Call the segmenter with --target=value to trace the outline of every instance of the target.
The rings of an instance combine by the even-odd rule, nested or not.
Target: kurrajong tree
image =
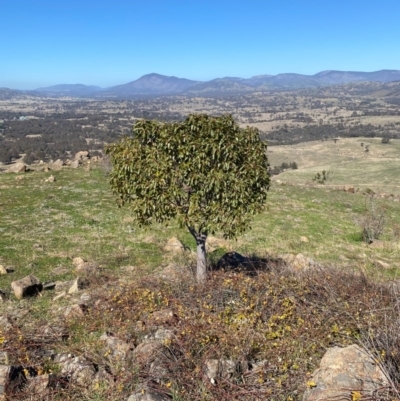
[[[208,234],[220,232],[227,238],[234,238],[249,228],[252,217],[263,209],[269,187],[269,167],[266,151],[267,145],[261,141],[258,130],[252,127],[240,128],[230,115],[214,117],[203,114],[194,114],[188,116],[184,122],[161,123],[156,121],[139,120],[133,127],[133,136],[124,138],[106,148],[106,153],[110,155],[112,166],[110,183],[120,205],[130,204],[133,216],[139,225],[147,225],[153,222],[163,222],[176,218],[182,227],[186,227],[195,239],[197,246],[197,281],[203,283],[206,279],[206,252],[205,243]]]

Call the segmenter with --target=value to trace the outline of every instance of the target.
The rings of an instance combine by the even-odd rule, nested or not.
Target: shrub
[[[386,213],[385,208],[378,204],[375,197],[373,194],[366,197],[365,206],[365,210],[364,214],[359,221],[359,224],[362,230],[363,239],[367,244],[371,243],[375,240],[380,238],[383,233],[385,225],[385,217]]]
[[[325,184],[330,178],[332,174],[332,172],[323,170],[320,174],[319,172],[313,177],[313,181],[319,184]]]

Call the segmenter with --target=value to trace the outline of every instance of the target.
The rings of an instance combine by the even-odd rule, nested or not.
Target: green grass
[[[138,341],[153,330],[151,313],[169,305],[179,317],[177,352],[181,357],[175,363],[177,375],[172,380],[181,399],[206,399],[198,390],[205,358],[212,356],[267,360],[275,367],[273,383],[267,375],[265,384],[255,383],[261,391],[270,391],[269,400],[299,399],[309,372],[315,370],[326,347],[357,341],[359,326],[365,331],[372,323],[381,328],[385,317],[378,321],[371,320],[372,311],[394,311],[379,283],[371,285],[358,273],[362,271],[374,281],[399,278],[400,264],[400,203],[389,199],[376,199],[377,204],[386,210],[386,226],[382,237],[384,249],[371,248],[363,242],[360,227],[357,223],[366,212],[368,198],[360,192],[352,194],[322,186],[304,186],[272,183],[265,211],[254,219],[251,229],[235,241],[228,242],[226,248],[245,254],[275,257],[284,254],[303,254],[328,267],[324,270],[311,271],[303,279],[290,270],[263,272],[252,278],[240,273],[219,271],[211,275],[206,287],[197,287],[184,279],[172,284],[155,277],[140,280],[140,276],[148,274],[167,264],[174,258],[179,263],[187,263],[193,255],[174,257],[162,250],[169,237],[176,236],[194,252],[195,244],[189,233],[171,222],[164,226],[157,224],[145,229],[137,227],[127,207],[118,209],[103,170],[64,169],[53,173],[56,178],[54,183],[43,182],[51,173],[37,172],[26,173],[20,180],[13,174],[0,174],[0,264],[13,269],[12,273],[0,277],[0,288],[9,292],[11,282],[32,273],[42,281],[73,279],[77,275],[71,260],[77,256],[99,263],[101,269],[88,290],[96,303],[82,319],[64,320],[64,308],[74,301],[66,297],[53,302],[54,291],[43,291],[41,296],[0,304],[0,313],[14,307],[13,313],[28,311],[19,322],[18,332],[0,333],[0,339],[6,346],[13,363],[46,367],[48,363],[37,352],[38,347],[50,347],[58,353],[65,352],[86,356],[100,366],[114,364],[106,359],[99,337],[104,331],[112,331],[119,339],[132,338]],[[117,370],[116,382],[105,387],[83,389],[72,387],[58,395],[65,400],[126,400],[139,377],[127,360],[125,370]],[[205,391],[210,399],[232,400],[232,391],[241,391],[237,385],[224,390],[206,383]],[[68,339],[43,337],[41,329],[47,325],[60,328],[68,333]],[[359,313],[361,305],[363,318],[358,327],[349,317]],[[225,251],[217,248],[209,257],[214,263]],[[339,302],[342,297],[354,309],[348,310]],[[391,268],[382,270],[377,261],[386,262]],[[253,320],[254,325],[240,324],[242,318]],[[336,321],[341,333],[331,332]],[[286,310],[295,298],[296,309]],[[289,325],[295,332],[279,331]],[[325,296],[333,288],[337,296]],[[220,337],[218,345],[208,342]],[[281,319],[283,315],[291,318],[290,322]],[[142,369],[140,377],[146,377],[146,371]]]
[[[331,141],[308,142],[289,146],[278,146],[270,147],[270,162],[272,166],[279,165],[283,162],[297,162],[299,170],[288,170],[276,178],[289,183],[308,185],[313,183],[312,179],[316,173],[324,170],[332,172],[331,179],[326,183],[330,186],[338,186],[351,185],[362,190],[369,188],[376,192],[400,195],[400,161],[399,157],[400,151],[400,140],[391,140],[389,144],[382,144],[380,138],[341,138],[336,144]],[[369,145],[369,153],[365,152],[365,147]],[[360,147],[363,142],[364,147]]]
[[[176,236],[194,251],[195,245],[189,233],[180,229],[172,222],[165,226],[156,224],[148,228],[137,228],[129,213],[129,207],[118,208],[112,195],[104,172],[99,169],[89,171],[67,169],[53,173],[57,179],[55,183],[43,182],[51,173],[35,172],[25,174],[21,180],[17,180],[14,174],[0,174],[1,195],[0,240],[0,263],[14,270],[12,274],[0,277],[0,288],[9,288],[11,281],[32,273],[43,281],[69,279],[75,276],[72,265],[72,259],[77,256],[98,262],[103,269],[118,275],[121,266],[145,267],[149,271],[167,262],[165,252],[161,249],[169,237]],[[304,187],[272,184],[266,211],[255,218],[251,229],[231,244],[231,248],[239,252],[275,255],[300,252],[321,262],[336,262],[348,259],[352,263],[370,266],[379,258],[399,268],[399,249],[396,231],[400,225],[400,203],[389,200],[378,200],[386,209],[387,223],[383,238],[387,241],[387,247],[381,250],[368,248],[362,241],[358,221],[365,211],[365,195],[348,193],[319,187]],[[301,235],[309,239],[308,243],[300,242]],[[54,269],[62,267],[65,272],[61,274]]]

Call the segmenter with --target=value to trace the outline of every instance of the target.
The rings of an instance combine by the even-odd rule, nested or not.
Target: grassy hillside
[[[79,256],[89,260],[96,260],[107,269],[117,272],[121,266],[132,265],[153,269],[168,261],[162,249],[169,237],[176,236],[188,247],[194,250],[195,245],[190,235],[172,222],[165,226],[155,225],[147,229],[139,229],[131,219],[128,208],[118,208],[110,191],[105,173],[99,169],[89,171],[67,169],[52,173],[56,178],[55,183],[43,182],[51,173],[34,172],[17,177],[13,174],[0,174],[1,210],[0,264],[15,268],[15,275],[0,276],[0,288],[8,287],[11,280],[28,273],[37,274],[43,280],[52,280],[61,278],[52,271],[58,267],[65,267],[65,278],[70,276],[72,258]],[[254,220],[253,229],[229,244],[230,248],[239,252],[275,255],[300,252],[315,259],[328,262],[347,261],[367,267],[373,266],[375,258],[382,258],[395,268],[399,266],[400,203],[389,200],[375,200],[385,209],[386,225],[383,237],[386,241],[385,249],[370,248],[361,240],[361,229],[357,223],[366,212],[366,196],[361,194],[351,194],[322,187],[301,187],[293,185],[280,185],[272,183],[266,211]],[[278,175],[287,181],[304,178],[321,168],[309,167]],[[308,238],[308,242],[301,242],[302,235]],[[338,177],[334,174],[333,182]]]
[[[0,317],[13,316],[18,328],[7,332],[0,327],[0,350],[7,353],[11,363],[33,368],[39,374],[59,374],[60,368],[52,359],[42,357],[45,351],[78,355],[110,373],[102,380],[86,385],[73,383],[34,395],[29,391],[12,393],[7,400],[101,400],[124,401],[144,383],[175,400],[226,400],[239,399],[300,400],[307,381],[327,348],[366,340],[372,331],[377,339],[383,333],[398,333],[395,304],[398,300],[385,283],[400,276],[400,203],[389,199],[372,199],[360,192],[353,194],[321,186],[304,186],[272,183],[266,211],[255,218],[252,229],[235,241],[224,242],[224,248],[210,253],[210,260],[215,260],[227,250],[260,257],[276,258],[280,255],[301,254],[314,260],[318,264],[305,274],[278,267],[251,277],[244,272],[215,271],[204,288],[197,287],[185,274],[173,283],[155,274],[172,262],[183,267],[190,274],[195,245],[190,235],[173,222],[144,229],[137,227],[129,214],[129,207],[118,209],[110,191],[105,173],[99,167],[91,170],[72,169],[50,172],[33,172],[22,175],[0,174],[0,263],[9,270],[9,274],[0,276],[0,289],[10,292],[10,283],[31,273],[43,281],[71,280],[78,275],[71,260],[78,256],[100,265],[98,274],[89,278],[91,286],[83,292],[54,300],[55,291],[43,291],[40,296],[17,301],[12,295],[9,301],[0,303]],[[167,364],[168,375],[155,380],[150,365],[133,363],[131,358],[116,359],[104,348],[103,333],[108,332],[133,349],[160,328],[155,315],[167,309],[172,308],[173,317],[161,326],[175,333],[164,345],[172,357]],[[306,183],[310,173],[322,169],[318,161],[312,161],[310,151],[307,164],[295,154],[296,148],[290,146],[289,150],[274,148],[271,159],[297,161],[301,169],[277,177]],[[363,241],[360,223],[370,211],[370,201],[376,210],[385,214],[385,228],[378,247],[369,246]],[[211,358],[231,358],[242,370],[237,370],[229,380],[215,386],[204,378],[204,364]],[[172,255],[162,249],[171,236],[177,236],[188,249],[183,255]],[[66,319],[64,312],[69,305],[87,303],[84,315]],[[386,336],[388,346],[383,349],[387,355],[400,344]],[[56,182],[44,182],[51,174],[56,178]]]
[[[339,186],[350,185],[363,190],[369,188],[376,192],[400,195],[400,140],[390,140],[388,144],[383,144],[380,138],[340,138],[335,144],[333,140],[326,141],[308,142],[295,145],[269,147],[269,155],[271,166],[279,165],[283,162],[297,162],[299,169],[295,171],[288,171],[279,176],[278,179],[290,183],[311,184],[316,173],[324,170],[332,172],[331,179],[327,184],[331,186]],[[365,151],[368,146],[368,152]]]

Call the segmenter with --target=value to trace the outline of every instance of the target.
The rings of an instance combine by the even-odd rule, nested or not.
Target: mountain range
[[[130,99],[131,98],[178,95],[203,96],[232,95],[267,90],[287,90],[305,88],[310,88],[346,84],[356,82],[385,82],[400,81],[400,70],[383,70],[372,72],[361,72],[328,70],[312,75],[307,75],[291,73],[286,73],[275,75],[259,75],[247,79],[236,77],[229,77],[219,78],[208,81],[197,81],[171,76],[166,76],[154,73],[148,74],[128,83],[107,88],[103,88],[96,86],[88,86],[81,84],[64,84],[40,88],[29,92],[33,94],[55,97],[63,96]]]

